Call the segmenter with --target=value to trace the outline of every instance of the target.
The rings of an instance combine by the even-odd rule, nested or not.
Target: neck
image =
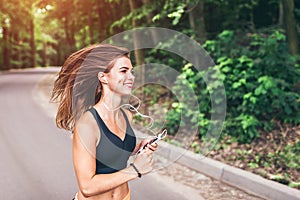
[[[108,95],[104,95],[97,104],[100,104],[102,108],[103,106],[105,110],[111,112],[115,113],[116,112],[120,109],[121,97],[121,96],[115,94],[113,95],[106,94]]]
[[[120,106],[114,107],[109,107],[104,101],[100,102],[103,104],[107,111],[111,111],[112,112],[116,111],[120,109]]]

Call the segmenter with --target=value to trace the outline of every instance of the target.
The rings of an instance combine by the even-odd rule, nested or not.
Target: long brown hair
[[[102,86],[98,78],[98,73],[101,72],[108,73],[114,64],[115,60],[120,57],[123,56],[129,57],[129,52],[127,49],[105,44],[101,44],[99,45],[93,45],[82,49],[74,53],[67,58],[62,67],[55,82],[51,97],[51,101],[60,103],[59,105],[56,117],[56,123],[58,127],[68,130],[72,130],[76,121],[84,112],[99,101],[101,97]]]

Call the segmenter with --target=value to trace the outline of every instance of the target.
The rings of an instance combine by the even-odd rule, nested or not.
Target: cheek
[[[117,80],[119,81],[116,83],[121,84],[123,83],[123,80]]]
[[[122,76],[121,75],[118,79],[118,83],[123,83],[125,81],[126,77]]]
[[[121,78],[117,78],[119,79],[114,80],[112,84],[110,85],[117,88],[118,88],[122,86],[124,82],[125,81]]]

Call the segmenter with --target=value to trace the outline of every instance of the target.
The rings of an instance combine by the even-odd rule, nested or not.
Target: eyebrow
[[[124,69],[129,70],[131,68],[124,66],[123,66],[119,68],[119,70],[123,70]],[[132,67],[131,71],[133,69]]]

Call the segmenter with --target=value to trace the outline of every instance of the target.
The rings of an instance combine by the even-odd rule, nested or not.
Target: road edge
[[[199,172],[203,174],[230,185],[240,189],[246,192],[266,199],[279,200],[287,199],[292,200],[300,200],[300,191],[296,189],[287,186],[264,178],[258,175],[252,173],[220,162],[196,153],[169,144],[165,142],[161,142],[160,145],[161,151],[159,151],[159,154],[167,159],[172,160],[176,160],[175,162]]]

